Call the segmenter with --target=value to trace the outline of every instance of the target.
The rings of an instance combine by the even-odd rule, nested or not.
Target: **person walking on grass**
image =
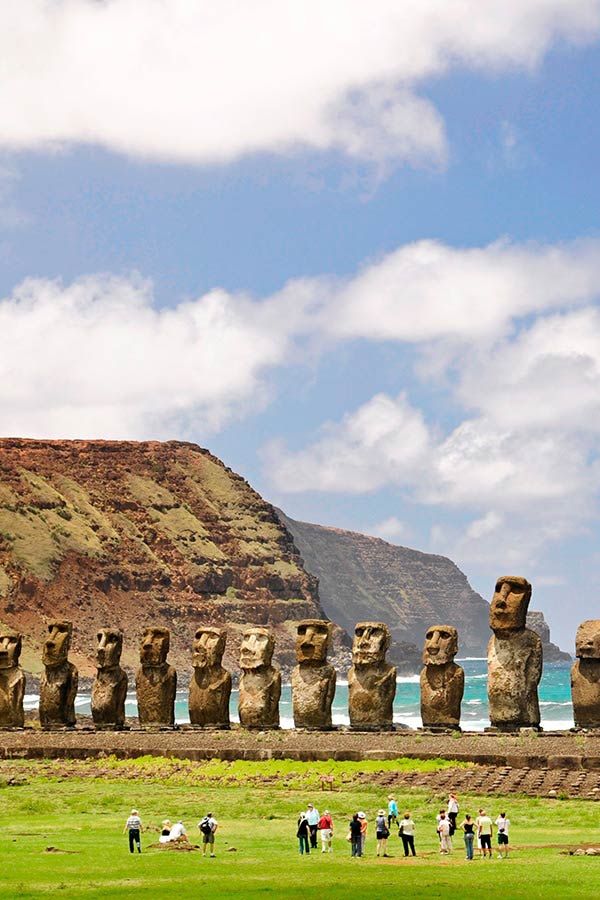
[[[333,822],[330,814],[328,810],[325,810],[319,821],[318,826],[321,839],[322,853],[332,852]]]
[[[141,818],[139,816],[137,809],[132,809],[123,829],[123,833],[128,832],[129,847],[130,853],[134,854],[134,845],[137,846],[138,853],[141,853],[141,848],[140,835],[143,829]]]
[[[351,858],[358,858],[362,856],[362,846],[361,821],[358,813],[355,813],[352,818],[349,824],[349,836],[351,844]]]
[[[300,855],[306,854],[310,854],[309,843],[309,828],[307,819],[305,813],[301,812],[298,819],[297,828],[297,837],[299,841],[299,851]]]
[[[311,849],[317,849],[317,835],[318,825],[320,818],[319,812],[312,803],[308,803],[307,810],[305,814],[308,822],[310,838],[310,845]]]
[[[396,801],[394,795],[390,794],[388,797],[388,830],[391,829],[392,823],[397,824],[398,809]]]
[[[414,838],[415,832],[415,823],[412,819],[409,812],[407,810],[400,824],[398,833],[402,840],[405,858],[409,855],[409,849],[412,853],[412,857],[416,855],[415,850]]]
[[[447,815],[450,825],[450,836],[452,837],[456,829],[456,824],[459,808],[458,799],[454,793],[450,791],[448,798],[447,811]]]
[[[478,832],[480,838],[483,858],[487,855],[491,860],[492,856],[492,846],[491,844],[493,829],[492,821],[484,809],[482,809],[476,821]]]
[[[202,834],[202,854],[204,858],[206,855],[207,847],[210,847],[210,857],[215,858],[214,848],[215,842],[215,834],[218,827],[218,822],[214,819],[213,814],[209,812],[200,822],[198,826]]]
[[[440,838],[440,854],[449,854],[452,850],[452,840],[450,834],[450,821],[446,815],[445,811],[441,811],[438,827],[438,831]]]
[[[377,844],[376,855],[378,856],[388,857],[387,850],[387,841],[390,834],[386,819],[386,814],[384,809],[380,809],[376,818],[376,834]]]
[[[510,823],[510,821],[507,817],[505,812],[501,812],[495,822],[497,829],[498,855],[501,858],[507,858],[509,850],[509,841],[508,834]]]
[[[461,822],[459,827],[463,829],[466,857],[467,860],[473,860],[474,856],[473,853],[473,849],[475,837],[475,824],[469,814],[465,814],[465,819]]]

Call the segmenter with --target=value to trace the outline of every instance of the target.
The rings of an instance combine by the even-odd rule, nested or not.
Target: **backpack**
[[[212,833],[212,828],[210,824],[209,817],[205,816],[199,824],[199,828],[202,833],[208,835]]]

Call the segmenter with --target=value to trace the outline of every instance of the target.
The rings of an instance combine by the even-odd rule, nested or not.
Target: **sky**
[[[21,0],[0,10],[0,435],[21,437],[189,440],[208,448],[293,518],[358,531],[453,559],[488,601],[499,574],[523,575],[533,583],[532,608],[544,610],[556,642],[570,650],[578,622],[600,616],[600,497],[600,177],[600,0],[279,0]]]

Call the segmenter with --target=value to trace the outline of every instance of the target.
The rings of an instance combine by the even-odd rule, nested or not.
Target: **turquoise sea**
[[[558,663],[545,666],[539,692],[542,725],[546,730],[567,729],[574,725],[570,692],[570,663]],[[486,660],[478,658],[456,659],[464,667],[466,677],[461,724],[464,730],[482,730],[488,725]],[[419,675],[398,677],[393,719],[415,729],[421,725],[419,706]],[[347,682],[339,676],[333,708],[333,723],[339,725],[349,725],[347,708],[348,696]],[[290,685],[284,685],[280,707],[281,725],[285,728],[293,727],[292,707]],[[177,694],[176,709],[176,719],[181,725],[189,721],[187,707],[187,691],[182,691]],[[77,697],[76,709],[81,715],[90,714],[90,694],[81,692]],[[126,712],[128,716],[137,716],[136,695],[132,693],[127,697]],[[231,718],[233,722],[238,721],[237,710],[237,691],[233,691],[231,701]],[[26,709],[35,709],[38,704],[38,695],[26,695],[25,703]]]

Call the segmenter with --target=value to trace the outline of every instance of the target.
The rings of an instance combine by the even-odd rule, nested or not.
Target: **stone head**
[[[158,667],[164,665],[166,662],[170,644],[170,633],[167,628],[151,626],[145,627],[140,647],[140,660],[143,665],[151,667]]]
[[[433,625],[426,631],[422,660],[425,666],[433,666],[442,665],[453,662],[455,656],[458,651],[458,633],[455,627],[444,625]]]
[[[199,626],[195,631],[193,647],[192,663],[194,667],[201,668],[209,668],[221,665],[221,663],[225,648],[226,640],[226,633],[225,629],[206,626]]]
[[[490,609],[490,627],[495,631],[516,631],[525,627],[528,607],[531,599],[531,585],[525,578],[514,576],[503,576],[497,580],[495,590]]]
[[[123,632],[116,628],[101,628],[97,634],[97,644],[96,661],[98,669],[107,669],[116,668],[119,664],[121,656],[123,643]]]
[[[352,650],[353,664],[357,667],[375,665],[385,662],[385,656],[390,644],[390,634],[387,624],[378,622],[361,622],[356,624]]]
[[[244,632],[240,652],[240,667],[243,669],[257,669],[271,664],[275,643],[274,638],[268,629],[259,627],[248,629]]]
[[[53,621],[48,623],[46,638],[43,645],[42,660],[43,664],[48,667],[58,667],[67,661],[72,633],[72,623],[68,621]]]
[[[0,669],[10,669],[18,666],[22,645],[22,638],[21,634],[5,630],[0,631]]]
[[[328,621],[315,619],[307,619],[299,622],[297,627],[296,650],[297,663],[311,663],[319,666],[326,662],[331,631],[331,627]]]
[[[576,656],[581,659],[600,659],[600,620],[588,620],[581,623],[578,628],[576,635]]]

